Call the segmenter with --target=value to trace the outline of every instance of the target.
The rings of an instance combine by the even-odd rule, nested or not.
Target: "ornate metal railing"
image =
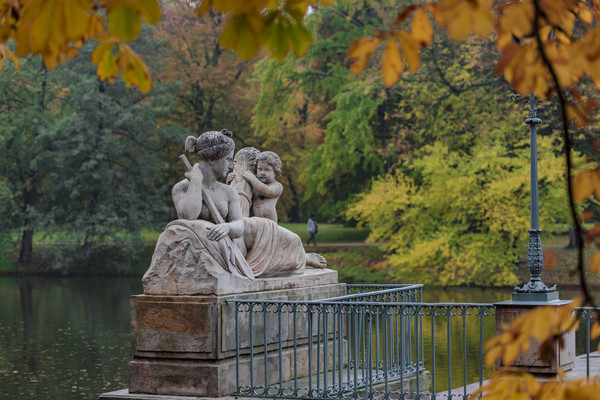
[[[495,335],[495,305],[483,303],[422,303],[422,285],[393,285],[377,286],[351,285],[344,296],[311,302],[234,300],[236,312],[236,396],[296,399],[302,398],[319,399],[465,399],[482,385],[492,371],[484,366],[484,343]],[[589,328],[597,310],[581,307],[582,324],[579,334],[587,344],[587,374],[590,375],[590,345]]]
[[[583,349],[583,352],[586,356],[586,377],[590,377],[590,355],[594,350],[598,348],[598,344],[600,341],[600,337],[593,340],[591,339],[590,332],[591,327],[594,322],[598,320],[598,316],[600,313],[600,308],[586,307],[580,307],[576,309],[579,313],[580,325],[576,335],[576,340],[583,345],[578,344],[577,349]]]

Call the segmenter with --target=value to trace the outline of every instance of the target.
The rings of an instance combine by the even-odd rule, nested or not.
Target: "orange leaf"
[[[592,211],[586,211],[582,213],[580,217],[583,222],[589,221],[591,219],[595,216],[595,213]]]
[[[390,86],[397,82],[402,74],[404,66],[401,54],[393,37],[390,37],[387,42],[382,58],[382,73],[383,81],[385,86]]]
[[[593,272],[600,273],[600,252],[597,252],[591,257],[590,262],[590,270]]]
[[[572,186],[574,199],[578,202],[582,202],[588,199],[592,195],[592,191],[593,187],[592,185],[591,174],[589,170],[584,170],[579,173],[572,178]]]
[[[411,33],[415,40],[422,46],[426,46],[432,42],[433,34],[433,28],[429,19],[429,18],[423,8],[419,8],[415,14],[411,23]]]
[[[556,255],[554,251],[550,250],[551,251],[546,251],[544,255],[544,268],[548,269],[552,269],[554,266],[556,262]]]
[[[592,170],[590,171],[591,181],[592,185],[595,196],[598,199],[600,199],[600,170]]]
[[[407,63],[410,71],[413,72],[417,70],[420,66],[419,47],[418,43],[415,40],[408,32],[402,30],[394,31],[396,37],[400,43]]]
[[[503,3],[507,5],[503,8],[502,16],[500,17],[499,24],[500,30],[504,32],[509,33],[519,38],[530,35],[533,29],[534,13],[534,8],[533,3],[527,2],[515,2],[513,3]]]
[[[355,74],[361,73],[365,67],[368,61],[382,40],[377,36],[375,37],[365,37],[355,40],[348,48],[347,52],[352,62],[351,69]]]
[[[491,33],[494,23],[494,15],[492,11],[492,4],[491,0],[440,0],[439,5],[445,26],[450,36],[456,41],[460,41],[464,40],[472,33],[485,37]]]

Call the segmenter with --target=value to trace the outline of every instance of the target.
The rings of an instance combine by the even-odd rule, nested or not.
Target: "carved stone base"
[[[554,351],[556,355],[552,360],[547,361],[542,359],[539,349],[540,343],[532,342],[530,350],[525,354],[520,354],[512,365],[503,365],[501,360],[496,363],[496,369],[504,368],[510,371],[523,371],[536,374],[557,374],[559,367],[565,371],[569,371],[573,368],[575,360],[575,332],[571,331],[564,335],[564,346],[562,349],[557,342],[555,345]],[[522,301],[508,301],[496,303],[496,334],[501,333],[503,329],[521,315],[530,311],[536,306],[541,305],[559,307],[570,302],[565,300],[554,300],[556,301],[544,302]]]
[[[345,295],[345,285],[336,283],[309,287],[310,279],[306,277],[289,277],[278,280],[280,289],[233,295],[179,296],[160,296],[140,295],[131,297],[131,346],[134,359],[129,364],[129,392],[149,394],[216,397],[229,395],[236,390],[236,324],[235,305],[226,301],[233,299],[311,301]],[[299,310],[296,314],[289,312],[279,314],[270,309],[266,316],[266,328],[261,306],[254,313],[239,312],[237,318],[240,362],[240,379],[243,385],[250,382],[250,344],[252,335],[253,361],[253,378],[256,384],[264,381],[264,354],[266,342],[269,383],[279,381],[279,347],[281,343],[283,369],[288,376],[294,369],[294,343],[297,368],[307,368],[309,340],[307,313]],[[333,272],[337,282],[337,272],[328,270],[315,270],[317,283],[319,274],[329,275]],[[314,345],[317,337],[317,324],[312,331]],[[254,320],[249,320],[252,313]],[[286,374],[282,379],[287,380]]]

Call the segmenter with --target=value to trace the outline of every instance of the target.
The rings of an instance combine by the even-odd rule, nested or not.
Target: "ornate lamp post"
[[[558,299],[558,293],[555,285],[551,287],[547,287],[541,280],[541,273],[543,269],[543,254],[541,242],[541,230],[539,226],[538,172],[537,171],[537,125],[541,123],[541,119],[537,117],[537,98],[532,93],[523,99],[521,96],[512,94],[510,97],[519,102],[529,103],[529,118],[525,119],[525,123],[530,125],[530,162],[531,166],[530,175],[531,194],[530,199],[530,210],[531,226],[529,230],[528,263],[528,268],[530,276],[530,281],[521,287],[514,286],[513,300],[518,301],[549,301]]]

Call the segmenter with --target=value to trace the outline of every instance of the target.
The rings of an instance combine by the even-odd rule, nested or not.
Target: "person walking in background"
[[[310,236],[306,244],[310,244],[311,240],[312,240],[315,246],[317,245],[316,240],[316,234],[318,233],[318,229],[317,222],[315,216],[316,215],[311,215],[307,222],[308,228],[308,232]]]

